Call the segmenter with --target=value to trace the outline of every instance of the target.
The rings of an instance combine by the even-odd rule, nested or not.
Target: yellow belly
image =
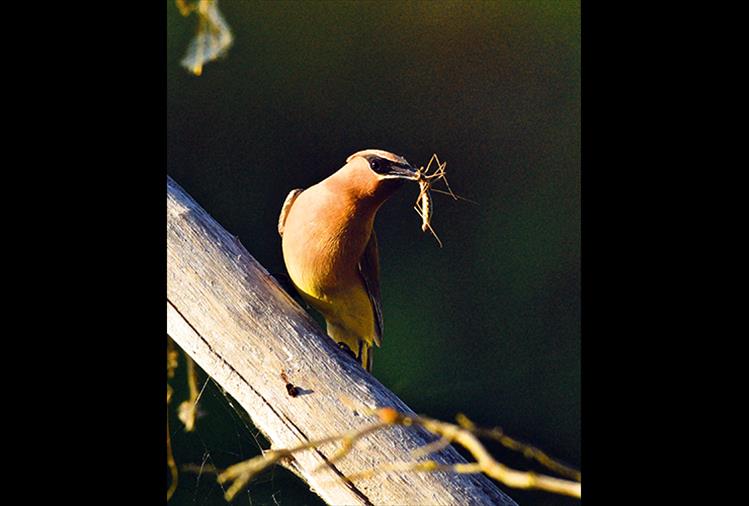
[[[351,350],[357,353],[358,343],[360,339],[371,346],[374,342],[375,326],[375,316],[371,301],[363,286],[359,287],[354,286],[339,288],[335,290],[324,290],[308,276],[302,276],[299,283],[292,275],[292,280],[305,301],[322,314],[326,321],[328,334],[337,342],[343,342],[348,345]]]

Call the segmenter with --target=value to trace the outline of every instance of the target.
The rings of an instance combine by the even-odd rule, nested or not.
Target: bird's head
[[[418,171],[410,165],[408,161],[404,158],[387,151],[376,149],[369,149],[360,151],[349,156],[346,161],[347,164],[355,165],[359,169],[365,168],[371,172],[377,180],[418,180]]]
[[[419,177],[418,171],[411,166],[404,158],[386,151],[375,149],[368,149],[354,153],[348,157],[344,166],[327,180],[329,184],[334,185],[334,191],[351,197],[353,201],[368,207],[373,205],[377,208],[382,203],[408,180],[418,181]]]

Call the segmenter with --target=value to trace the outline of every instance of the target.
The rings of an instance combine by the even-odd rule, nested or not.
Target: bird
[[[419,172],[403,157],[381,149],[365,149],[350,155],[343,166],[327,178],[306,189],[297,188],[290,192],[283,203],[278,224],[284,262],[293,285],[304,300],[325,318],[327,333],[340,348],[354,356],[368,372],[372,370],[373,345],[381,346],[383,335],[383,318],[380,285],[380,270],[378,241],[373,227],[377,211],[407,180],[419,181]]]

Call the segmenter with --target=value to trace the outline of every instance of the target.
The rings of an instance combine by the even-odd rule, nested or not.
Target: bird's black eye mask
[[[369,163],[371,169],[375,172],[379,174],[387,174],[390,168],[391,161],[375,156],[366,157]]]
[[[402,163],[389,160],[373,155],[365,157],[369,163],[370,169],[379,174],[387,176],[394,176],[399,177],[408,176],[415,173],[415,170],[407,163]]]

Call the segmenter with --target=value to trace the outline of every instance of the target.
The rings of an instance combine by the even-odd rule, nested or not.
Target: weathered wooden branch
[[[310,441],[356,429],[375,422],[377,417],[356,411],[356,406],[372,408],[391,406],[404,414],[414,414],[403,402],[337,347],[308,315],[254,259],[240,243],[214,220],[171,179],[167,176],[167,334],[244,408],[275,448],[291,448]],[[329,504],[435,505],[452,504],[516,504],[484,475],[464,475],[441,472],[429,473],[384,473],[368,478],[351,481],[345,477],[374,467],[415,460],[410,452],[436,439],[422,427],[394,427],[365,436],[346,457],[333,463],[327,461],[341,445],[334,443],[301,452],[285,464],[306,481],[313,491]],[[443,465],[467,462],[450,446],[428,457]],[[291,397],[281,376],[281,371],[299,389],[300,395]]]

